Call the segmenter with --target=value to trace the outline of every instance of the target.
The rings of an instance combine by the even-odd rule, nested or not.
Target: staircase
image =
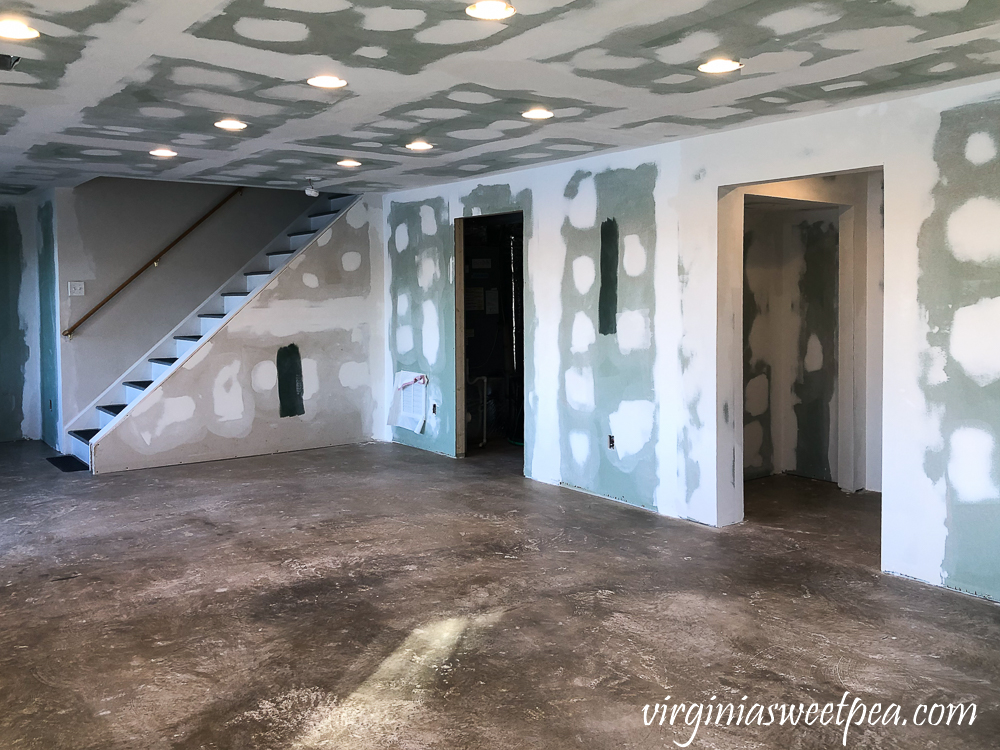
[[[271,242],[212,295],[160,341],[68,425],[68,446],[71,454],[91,466],[91,443],[107,429],[121,419],[142,400],[144,395],[197,351],[217,329],[246,304],[305,247],[324,232],[358,200],[358,196],[327,197],[323,196],[290,226],[286,232]]]

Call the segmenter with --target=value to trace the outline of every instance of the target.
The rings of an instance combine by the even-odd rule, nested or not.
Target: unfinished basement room
[[[1000,741],[1000,2],[985,0],[0,0],[0,750],[823,750],[996,750]]]

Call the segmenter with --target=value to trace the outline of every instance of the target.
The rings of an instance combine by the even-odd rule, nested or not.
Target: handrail
[[[142,274],[151,267],[158,264],[163,257],[232,199],[243,192],[244,188],[239,187],[227,196],[199,219],[155,256],[109,294],[93,308],[61,334],[66,337],[70,337],[78,328]]]

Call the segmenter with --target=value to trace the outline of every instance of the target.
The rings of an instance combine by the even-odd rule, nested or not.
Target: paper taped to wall
[[[426,386],[429,379],[425,374],[403,371],[395,374],[393,398],[389,413],[389,424],[420,433],[423,428],[426,417]]]

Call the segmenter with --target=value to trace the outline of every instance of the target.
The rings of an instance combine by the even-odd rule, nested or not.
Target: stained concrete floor
[[[26,443],[0,446],[0,747],[105,750],[160,748],[664,748],[688,740],[690,728],[643,724],[643,705],[679,701],[838,702],[845,690],[869,703],[902,703],[905,718],[920,703],[976,702],[979,716],[972,727],[862,726],[850,732],[848,748],[996,748],[1000,731],[1000,607],[981,600],[878,573],[878,496],[846,496],[825,484],[782,478],[752,482],[747,489],[748,523],[722,531],[656,517],[641,510],[522,479],[515,454],[458,462],[395,446],[369,445],[104,476],[61,473],[43,460],[46,448]],[[692,748],[841,748],[841,727],[767,727],[702,727]]]

